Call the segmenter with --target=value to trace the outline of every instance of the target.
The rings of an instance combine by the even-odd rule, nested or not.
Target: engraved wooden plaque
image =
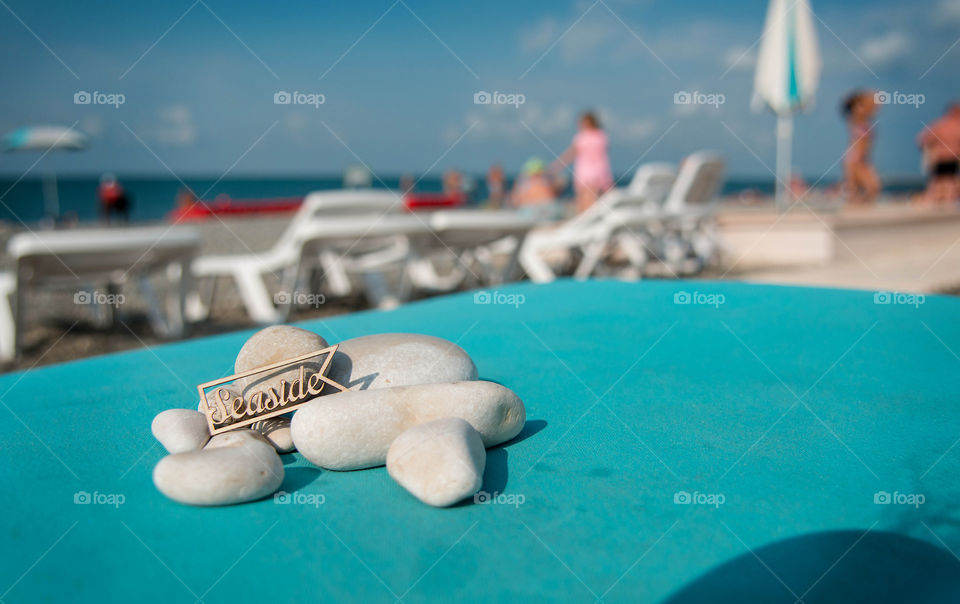
[[[339,345],[335,345],[321,350],[198,385],[198,390],[211,435],[248,426],[259,421],[291,412],[320,396],[346,391],[346,387],[325,376]],[[281,380],[278,387],[245,388],[238,395],[223,386],[234,381],[277,372],[286,368],[297,371],[297,378],[288,384],[286,380]],[[322,358],[317,369],[312,368],[317,362],[308,362],[318,357]]]

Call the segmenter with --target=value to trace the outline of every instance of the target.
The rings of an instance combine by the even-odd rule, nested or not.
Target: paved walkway
[[[790,267],[731,270],[728,276],[750,282],[796,284],[800,285],[908,292],[955,292],[960,289],[960,211],[933,210],[911,207],[882,207],[868,210],[848,211],[820,216],[832,232],[834,247],[834,261],[824,266]]]

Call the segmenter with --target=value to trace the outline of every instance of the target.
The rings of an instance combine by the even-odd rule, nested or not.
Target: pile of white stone
[[[435,337],[413,334],[381,334],[341,341],[326,376],[350,390],[316,398],[293,412],[293,417],[275,417],[252,424],[249,429],[237,429],[210,436],[205,414],[191,409],[170,409],[155,416],[151,431],[170,454],[159,461],[153,473],[154,484],[167,497],[188,505],[227,505],[264,498],[279,489],[285,476],[280,453],[300,452],[310,462],[324,469],[346,471],[386,465],[390,477],[423,502],[435,506],[449,506],[474,494],[481,488],[486,459],[485,449],[513,439],[525,425],[525,411],[522,401],[510,390],[494,382],[478,381],[476,365],[458,345]],[[255,333],[242,347],[234,368],[239,373],[326,348],[329,344],[316,333],[290,326],[274,326]],[[235,382],[233,393],[278,388],[281,380],[291,383],[296,379],[297,368],[262,377],[257,375]]]

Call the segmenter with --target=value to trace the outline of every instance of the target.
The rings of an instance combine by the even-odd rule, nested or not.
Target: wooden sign
[[[345,391],[346,387],[325,376],[338,346],[334,345],[315,352],[198,385],[199,399],[205,403],[204,409],[211,435],[244,427],[259,421],[291,412],[319,396]],[[261,377],[291,371],[297,375],[291,383],[281,379],[277,386],[256,389],[256,376]],[[242,379],[248,384],[239,395],[223,385]],[[318,368],[314,369],[317,362],[308,362],[317,357],[323,357]]]

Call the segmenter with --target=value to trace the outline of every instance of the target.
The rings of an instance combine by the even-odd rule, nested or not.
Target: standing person
[[[503,206],[506,194],[504,170],[500,164],[494,164],[488,171],[486,179],[486,184],[488,192],[488,203],[491,208],[499,208]]]
[[[98,189],[98,196],[100,203],[100,211],[102,219],[109,224],[113,215],[116,214],[120,222],[129,222],[129,198],[126,192],[118,181],[115,175],[108,173],[101,176],[100,183]]]
[[[944,115],[936,121],[922,130],[917,137],[918,145],[924,153],[929,169],[929,178],[927,187],[921,197],[922,201],[930,203],[951,203],[960,198],[960,102],[953,102],[948,106]]]
[[[596,202],[600,195],[612,186],[613,182],[608,153],[608,139],[595,114],[591,112],[584,112],[579,119],[579,131],[574,137],[572,144],[554,164],[562,166],[574,161],[574,184],[576,199],[576,211],[580,214]]]
[[[870,154],[873,144],[873,118],[876,112],[876,105],[873,91],[857,90],[847,96],[842,106],[842,111],[850,131],[850,141],[844,156],[844,181],[850,205],[864,205],[872,203],[881,190],[881,182],[870,160]]]

